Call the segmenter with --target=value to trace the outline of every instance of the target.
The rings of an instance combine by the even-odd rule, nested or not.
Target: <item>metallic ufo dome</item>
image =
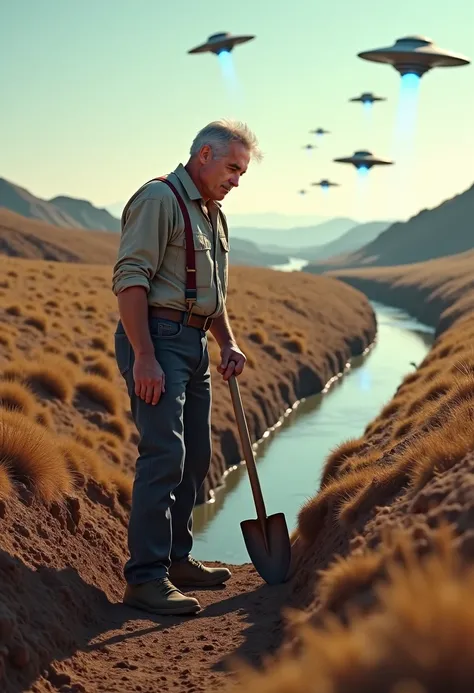
[[[417,35],[398,38],[392,46],[365,51],[358,53],[358,57],[369,61],[390,64],[402,75],[412,73],[421,76],[429,70],[436,67],[450,67],[463,66],[470,63],[469,59],[461,55],[450,52],[438,46],[429,38]]]
[[[217,55],[221,52],[226,51],[230,52],[235,46],[251,40],[256,37],[253,35],[237,35],[233,36],[230,32],[219,32],[209,36],[206,42],[196,47],[189,50],[187,54],[194,54],[198,53],[211,52]]]
[[[347,157],[343,157],[332,159],[336,162],[352,164],[357,167],[365,167],[369,169],[374,166],[379,165],[389,165],[393,164],[393,161],[374,156],[369,150],[358,150],[351,156]]]

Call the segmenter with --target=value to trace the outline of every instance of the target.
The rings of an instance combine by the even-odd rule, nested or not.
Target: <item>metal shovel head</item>
[[[247,550],[255,568],[262,578],[270,585],[278,584],[284,582],[288,575],[291,558],[291,546],[285,517],[282,512],[268,516],[265,521],[268,550],[265,540],[264,532],[260,521],[256,519],[244,520],[240,524]]]

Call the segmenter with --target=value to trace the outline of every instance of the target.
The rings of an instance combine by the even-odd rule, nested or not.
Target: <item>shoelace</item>
[[[199,561],[191,556],[188,557],[188,562],[192,565],[196,567],[201,570],[205,570],[205,568],[203,564]]]

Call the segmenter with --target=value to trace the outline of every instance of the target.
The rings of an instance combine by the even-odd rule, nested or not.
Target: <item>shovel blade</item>
[[[291,545],[286,520],[283,513],[278,513],[266,517],[266,533],[268,540],[268,550],[266,545],[265,538],[261,523],[257,519],[245,520],[240,523],[246,547],[253,565],[262,578],[270,585],[282,583],[287,579],[291,560]]]

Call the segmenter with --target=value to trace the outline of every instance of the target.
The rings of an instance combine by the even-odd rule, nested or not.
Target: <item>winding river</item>
[[[326,393],[313,396],[301,402],[275,431],[266,437],[256,452],[257,465],[268,514],[284,511],[290,533],[296,525],[298,512],[302,504],[316,493],[323,464],[330,451],[348,438],[360,436],[369,422],[376,417],[386,402],[390,400],[403,377],[413,371],[413,363],[418,365],[430,348],[434,338],[434,328],[422,324],[401,310],[371,302],[377,316],[378,332],[375,344],[365,355],[353,360],[350,368],[330,386]],[[204,561],[218,560],[239,564],[249,561],[240,526],[240,520],[254,518],[256,514],[245,464],[241,464],[227,475],[224,487],[217,492],[214,501],[196,507],[194,515],[194,557]]]

